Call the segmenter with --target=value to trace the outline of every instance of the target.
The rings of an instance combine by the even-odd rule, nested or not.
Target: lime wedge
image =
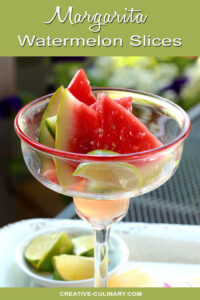
[[[93,257],[94,255],[94,240],[92,235],[83,235],[85,236],[80,236],[72,239],[72,242],[74,246],[74,253],[79,256],[84,256]]]
[[[66,233],[62,232],[57,232],[46,235],[42,235],[35,238],[27,247],[24,254],[25,258],[36,270],[41,271],[45,271],[49,272],[53,270],[52,259],[53,256],[65,253],[72,253],[73,249],[73,245],[72,242]]]
[[[89,179],[89,190],[98,192],[107,191],[129,191],[140,188],[143,184],[141,175],[139,170],[134,166],[128,163],[114,162],[113,163],[109,162],[96,162],[92,163],[80,163],[72,175],[83,177]],[[94,155],[114,155],[119,154],[113,151],[101,150],[95,150],[87,154]]]
[[[91,278],[94,276],[94,259],[95,258],[72,255],[68,255],[64,254],[63,255],[55,256],[53,258],[54,274],[54,278],[64,280],[82,280],[86,279]]]

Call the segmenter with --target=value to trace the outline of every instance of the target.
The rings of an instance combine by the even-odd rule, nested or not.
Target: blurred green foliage
[[[92,86],[109,86],[116,87],[131,88],[160,95],[169,99],[177,103],[185,109],[189,109],[200,101],[200,59],[197,57],[139,57],[134,56],[130,57],[101,57],[87,58],[83,61],[76,61],[58,62],[52,65],[53,76],[52,80],[56,87],[62,84],[65,86],[69,83],[75,72],[80,68],[84,68],[90,81]]]
[[[196,57],[147,57],[134,56],[130,57],[100,57],[64,58],[44,58],[39,60],[39,63],[47,67],[48,73],[45,77],[42,77],[44,89],[43,93],[52,92],[61,85],[67,86],[70,81],[77,70],[81,68],[85,69],[92,86],[103,86],[120,87],[140,90],[151,93],[157,94],[175,102],[187,110],[189,109],[200,101],[200,58]],[[24,104],[28,102],[35,97],[39,96],[40,94],[35,95],[25,88],[19,92]]]

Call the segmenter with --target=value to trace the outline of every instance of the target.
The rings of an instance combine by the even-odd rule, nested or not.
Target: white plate
[[[173,285],[182,284],[186,281],[190,281],[194,277],[200,277],[200,226],[186,225],[158,224],[136,223],[125,223],[122,222],[112,225],[112,231],[122,238],[129,247],[129,262],[125,263],[120,272],[123,272],[130,268],[138,267],[146,271],[157,280],[158,278],[162,282],[168,282]],[[5,226],[0,229],[0,287],[37,287],[38,285],[33,279],[25,274],[17,265],[15,261],[14,253],[19,246],[20,242],[24,241],[35,233],[36,235],[41,230],[49,229],[49,227],[55,228],[57,226],[62,226],[66,228],[72,225],[80,227],[87,225],[83,221],[77,220],[41,219],[29,219]]]
[[[150,262],[143,262],[139,261],[137,262],[129,262],[122,271],[123,272],[136,268],[138,268],[142,270],[151,276],[152,280],[159,286],[164,286],[164,282],[168,284],[172,287],[191,287],[192,283],[195,278],[200,278],[200,264],[188,264],[172,263]]]
[[[62,226],[59,224],[53,227],[52,226],[48,229],[42,230],[29,236],[27,239],[23,240],[16,249],[15,254],[15,258],[17,263],[21,270],[41,286],[52,287],[92,287],[94,284],[94,278],[84,280],[70,281],[62,281],[53,279],[53,275],[49,274],[41,273],[36,272],[26,261],[24,258],[24,251],[27,246],[36,236],[46,234],[53,232],[60,231],[66,232],[71,238],[78,236],[88,234],[92,234],[91,229],[85,223],[77,224],[73,224],[73,221],[67,225],[69,226]],[[108,276],[113,274],[122,268],[128,259],[128,249],[126,245],[123,240],[115,235],[111,235],[109,245],[109,251],[110,263],[108,267]]]

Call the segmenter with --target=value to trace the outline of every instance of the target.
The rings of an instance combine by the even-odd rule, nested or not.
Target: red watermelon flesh
[[[96,128],[96,112],[89,108],[83,103],[81,103],[80,107],[76,106],[74,113],[74,121],[73,119],[74,129],[73,138],[71,138],[71,140],[69,144],[69,150],[67,151],[78,153],[88,153],[88,152],[93,150],[94,140],[94,135]]]
[[[96,102],[96,100],[91,90],[90,84],[83,69],[79,69],[81,70],[78,70],[71,81],[68,86],[68,89],[74,97],[75,97],[80,101],[86,104],[86,105],[90,105]]]
[[[151,149],[156,148],[162,145],[156,137],[149,131],[145,125],[130,112],[116,102],[105,95],[105,96],[98,100],[97,101],[97,130],[95,140],[95,145],[96,149],[105,149],[117,152],[123,154],[130,153],[134,153],[144,151]]]
[[[45,178],[55,183],[55,184],[59,184],[59,182],[57,178],[57,175],[55,166],[52,166],[52,169],[50,169],[46,171],[42,174]]]
[[[132,112],[132,97],[122,97],[124,98],[116,99],[112,99],[129,111]],[[97,107],[97,101],[99,100],[103,99],[106,95],[104,94],[98,94],[97,96],[97,100],[96,102],[91,105],[90,107],[96,111]]]

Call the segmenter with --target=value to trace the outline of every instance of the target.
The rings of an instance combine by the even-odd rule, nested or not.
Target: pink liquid
[[[78,198],[74,198],[74,204],[78,215],[82,218],[88,222],[93,224],[94,225],[105,226],[110,224],[116,221],[118,221],[123,217],[124,217],[127,212],[129,205],[130,199],[128,198],[124,199],[108,200],[98,200],[92,199]]]

